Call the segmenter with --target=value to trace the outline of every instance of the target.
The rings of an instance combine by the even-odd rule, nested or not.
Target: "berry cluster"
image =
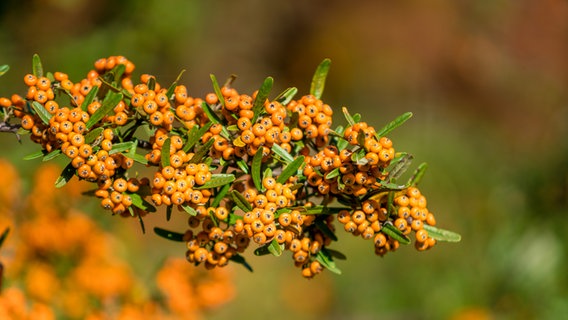
[[[190,215],[187,232],[179,233],[156,228],[158,235],[187,243],[186,259],[191,263],[204,264],[207,269],[227,265],[230,260],[250,267],[240,254],[254,243],[257,256],[269,253],[277,255],[290,250],[295,265],[302,269],[302,275],[309,279],[326,268],[339,273],[333,259],[345,257],[329,247],[336,238],[334,222],[337,218],[347,232],[374,240],[375,252],[380,256],[412,241],[406,236],[414,230],[417,250],[431,248],[439,240],[459,240],[459,235],[434,227],[434,216],[426,209],[426,199],[416,187],[425,167],[421,166],[407,183],[399,185],[398,180],[409,164],[411,156],[403,152],[396,153],[392,141],[385,136],[411,116],[405,113],[379,131],[343,108],[348,125],[332,128],[333,108],[320,99],[330,61],[325,59],[316,71],[309,94],[296,99],[297,88],[289,88],[272,100],[268,98],[273,81],[270,77],[252,94],[242,94],[232,87],[232,78],[221,87],[211,75],[214,91],[202,98],[192,97],[178,79],[167,88],[160,85],[154,76],[142,73],[137,83],[133,77],[134,64],[124,57],[116,56],[97,60],[86,78],[74,83],[62,72],[44,74],[39,58],[34,56],[34,73],[24,76],[28,91],[25,97],[0,98],[4,115],[20,118],[21,133],[30,133],[31,140],[41,145],[41,151],[27,158],[41,157],[48,160],[63,154],[70,160],[56,184],[61,187],[74,176],[97,185],[93,195],[101,199],[101,207],[123,216],[141,217],[164,206],[168,220],[174,208]],[[131,168],[137,163],[148,168],[136,171]]]

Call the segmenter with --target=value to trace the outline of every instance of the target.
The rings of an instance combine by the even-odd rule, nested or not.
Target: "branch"
[[[18,133],[18,131],[21,126],[20,124],[12,124],[5,122],[0,122],[0,132],[6,132],[15,134],[18,141],[19,142],[21,142],[21,137]]]

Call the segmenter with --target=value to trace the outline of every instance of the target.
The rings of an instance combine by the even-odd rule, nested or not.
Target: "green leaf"
[[[10,228],[8,227],[7,226],[0,236],[0,248],[1,248],[8,235],[10,231]]]
[[[218,207],[221,202],[224,198],[228,192],[231,186],[230,184],[225,184],[219,191],[215,196],[211,204],[211,207]]]
[[[43,68],[41,60],[38,54],[34,54],[32,60],[32,65],[33,75],[34,75],[39,78],[43,76]]]
[[[150,91],[154,91],[156,86],[156,80],[154,76],[150,76],[148,80],[147,86]]]
[[[390,237],[395,240],[399,241],[400,244],[404,244],[405,245],[410,244],[410,239],[400,231],[400,230],[390,223],[385,223],[382,228],[381,231],[382,232]]]
[[[181,205],[181,208],[185,211],[192,216],[196,216],[197,215],[197,211],[192,207],[188,205]]]
[[[9,71],[10,68],[9,65],[1,65],[0,68],[0,76],[4,75],[5,73]]]
[[[264,110],[264,104],[272,88],[274,81],[272,77],[267,77],[258,91],[253,104],[253,109],[254,115],[252,121],[253,125],[255,123],[259,116]]]
[[[96,139],[100,137],[104,130],[104,128],[100,127],[98,127],[88,132],[85,136],[85,143],[90,144],[92,144]]]
[[[286,164],[287,164],[291,163],[294,159],[292,155],[290,155],[287,151],[277,144],[273,144],[273,145],[271,148],[272,151],[283,159]]]
[[[183,151],[187,153],[191,150],[196,143],[203,137],[205,133],[209,130],[213,123],[209,122],[200,128],[199,127],[195,126],[191,128],[187,135],[187,141],[183,148]]]
[[[161,153],[161,164],[163,168],[170,166],[170,152],[171,138],[167,138],[162,146]]]
[[[326,248],[322,248],[316,255],[316,259],[321,265],[329,270],[334,273],[339,275],[341,274],[341,270],[336,266],[331,255],[327,250]]]
[[[243,265],[248,271],[253,272],[253,270],[251,266],[247,263],[244,257],[239,254],[235,254],[235,255],[228,259],[236,263]]]
[[[349,126],[353,126],[356,123],[352,116],[349,113],[347,108],[346,107],[342,107],[342,111],[347,122],[348,122]]]
[[[326,248],[326,249],[330,256],[340,260],[346,260],[347,258],[344,254],[336,250],[330,249],[331,248]]]
[[[181,78],[181,77],[186,70],[184,69],[182,70],[181,70],[177,77],[175,81],[171,84],[166,93],[166,96],[169,98],[167,99],[172,99],[172,95],[173,96],[178,83]]]
[[[325,179],[326,179],[330,180],[339,176],[340,176],[340,172],[339,168],[336,168],[334,169],[325,175]]]
[[[408,184],[410,186],[415,186],[419,184],[421,180],[424,175],[426,170],[428,167],[427,163],[421,163],[418,167],[413,174],[413,176],[409,179]]]
[[[262,191],[263,189],[261,173],[262,162],[263,152],[263,148],[259,148],[253,157],[251,167],[251,173],[253,182],[257,190]]]
[[[251,205],[241,193],[235,190],[231,190],[231,196],[233,200],[237,206],[239,208],[245,212],[249,212],[253,210]]]
[[[150,203],[148,201],[144,200],[140,194],[136,193],[125,193],[130,196],[132,201],[132,205],[146,212],[156,212],[156,208]]]
[[[60,149],[56,149],[47,154],[43,157],[42,161],[49,161],[54,159],[61,155],[62,153]]]
[[[81,105],[81,109],[84,111],[87,111],[88,107],[88,105],[92,103],[94,100],[96,96],[99,91],[99,87],[97,86],[93,86],[87,94]]]
[[[424,223],[423,227],[428,233],[429,236],[439,241],[453,242],[457,242],[461,241],[461,235],[452,231],[447,230],[438,228],[425,224]]]
[[[237,164],[240,169],[246,174],[250,173],[249,172],[249,168],[247,163],[243,159],[239,159],[238,161],[237,159]]]
[[[145,225],[143,219],[141,215],[138,215],[138,218],[140,225],[142,233],[143,234],[145,234],[146,228],[145,230]],[[129,211],[130,211],[132,216],[134,216],[134,213],[132,207],[128,207]]]
[[[400,155],[401,156],[395,158],[391,163],[391,167],[392,167],[389,171],[388,178],[391,182],[395,182],[404,173],[410,165],[413,159],[413,155],[406,153],[404,153]]]
[[[147,165],[148,164],[148,160],[143,156],[139,154],[133,154],[135,155],[130,155],[129,157],[136,162],[140,163],[141,164]]]
[[[396,128],[400,126],[405,122],[413,116],[412,112],[407,112],[399,116],[394,120],[389,123],[384,127],[380,130],[376,132],[376,136],[377,140],[386,135]]]
[[[217,124],[221,123],[221,120],[217,114],[213,112],[213,111],[208,104],[204,101],[202,103],[202,109],[212,123],[213,124]]]
[[[224,97],[222,93],[215,75],[211,74],[210,73],[210,78],[211,78],[214,90],[217,96],[219,101],[223,107],[225,106],[225,102]]]
[[[285,90],[277,96],[274,100],[277,101],[283,105],[285,105],[289,104],[296,94],[297,94],[298,90],[296,87],[290,87]]]
[[[232,174],[211,174],[211,179],[201,186],[197,187],[194,187],[194,189],[209,189],[218,187],[223,186],[229,184],[235,180],[235,176]]]
[[[172,213],[172,207],[173,209],[172,205],[168,205],[167,207],[166,205],[166,221],[170,221]]]
[[[215,141],[213,138],[210,138],[194,155],[190,160],[189,163],[200,163],[203,159],[209,152],[210,149]]]
[[[353,152],[351,156],[351,160],[357,165],[365,165],[368,161],[365,157],[366,153],[364,149],[360,148],[357,152]]]
[[[113,80],[118,83],[121,79],[121,78],[124,73],[126,69],[126,65],[122,64],[117,64],[110,72],[113,76]]]
[[[87,128],[90,129],[113,110],[116,106],[123,98],[123,94],[113,92],[109,92],[106,97],[103,101],[101,106],[90,118],[87,122],[86,125]]]
[[[362,118],[361,114],[357,113],[352,116],[352,117],[355,122],[355,123],[359,123],[361,120],[361,116]]]
[[[280,244],[275,240],[277,239],[273,239],[272,241],[256,249],[254,252],[255,255],[260,256],[265,255],[270,253],[277,257],[281,255],[283,252],[284,248],[284,244]]]
[[[288,179],[289,178],[294,175],[297,174],[298,169],[303,165],[304,165],[304,156],[299,156],[290,163],[285,167],[284,168],[279,176],[276,180],[279,184],[280,183],[284,184]]]
[[[315,222],[315,224],[320,231],[328,237],[334,241],[337,241],[338,239],[334,232],[330,229],[328,225],[321,219],[316,219]]]
[[[29,154],[23,157],[23,160],[31,160],[42,157],[46,154],[44,152],[40,150],[40,151],[35,152],[31,154]]]
[[[169,240],[180,242],[183,242],[184,234],[171,231],[157,227],[154,227],[154,231],[157,235]]]
[[[136,148],[136,141],[127,141],[129,142],[125,142],[117,143],[113,144],[111,150],[109,151],[109,155],[125,152],[132,149]]]
[[[325,85],[326,78],[330,68],[331,60],[326,58],[317,67],[312,79],[310,90],[310,94],[314,95],[318,99],[320,99],[323,93]]]
[[[71,162],[63,169],[63,170],[59,177],[58,178],[55,183],[55,188],[60,188],[64,186],[74,175],[76,171]]]
[[[33,109],[40,118],[45,125],[49,125],[49,122],[52,116],[44,107],[44,106],[37,102],[38,101],[33,101],[31,105]]]

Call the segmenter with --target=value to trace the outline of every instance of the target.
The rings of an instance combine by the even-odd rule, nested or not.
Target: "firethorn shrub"
[[[332,119],[335,109],[321,99],[330,62],[327,58],[317,68],[308,94],[296,97],[298,90],[292,86],[273,98],[268,98],[274,81],[270,76],[265,79],[259,90],[249,94],[237,92],[230,78],[222,87],[212,74],[213,91],[201,98],[192,96],[185,85],[179,83],[181,75],[169,86],[162,86],[153,75],[143,74],[138,78],[133,78],[134,64],[122,55],[98,59],[85,78],[74,82],[64,72],[44,73],[39,57],[34,55],[32,72],[24,76],[25,94],[0,99],[3,114],[8,121],[16,117],[20,122],[5,124],[21,135],[27,134],[41,149],[25,159],[67,157],[68,164],[54,185],[59,188],[75,177],[95,186],[87,195],[99,198],[102,207],[115,215],[138,218],[143,228],[143,217],[165,206],[167,220],[175,209],[188,215],[186,231],[178,232],[155,228],[157,234],[169,239],[186,243],[186,260],[211,270],[235,262],[251,269],[241,254],[253,246],[255,255],[272,254],[278,256],[287,250],[304,277],[311,278],[326,269],[340,274],[334,260],[346,257],[332,248],[338,228],[371,242],[375,254],[382,256],[412,242],[417,250],[429,250],[439,241],[459,241],[460,235],[437,227],[433,212],[428,209],[426,199],[417,186],[426,168],[425,164],[420,165],[406,183],[399,180],[411,162],[412,155],[397,150],[387,135],[412,116],[408,111],[378,130],[357,114],[351,115],[346,108],[341,109],[347,124],[333,127]],[[138,170],[139,165],[147,167],[146,171]]]

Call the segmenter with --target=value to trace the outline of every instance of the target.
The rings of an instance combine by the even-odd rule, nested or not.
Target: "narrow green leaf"
[[[215,141],[212,137],[196,152],[189,162],[190,163],[200,163],[203,159],[209,152],[210,149]]]
[[[131,197],[132,203],[132,205],[146,212],[156,212],[156,209],[152,204],[147,201],[143,199],[141,195],[137,193],[126,193]]]
[[[113,144],[111,150],[109,151],[109,155],[125,152],[132,149],[136,148],[136,141],[127,141],[129,142],[125,142],[117,143]]]
[[[170,221],[172,213],[172,207],[173,209],[172,205],[168,205],[167,207],[166,205],[166,221]]]
[[[188,153],[199,140],[203,137],[205,133],[209,130],[213,123],[209,122],[200,128],[196,126],[195,126],[191,128],[187,135],[187,141],[184,146],[183,149],[184,152]]]
[[[251,266],[247,263],[244,257],[239,254],[235,254],[235,255],[228,259],[236,263],[243,265],[248,271],[253,272],[253,270]]]
[[[161,153],[161,164],[163,168],[170,166],[170,152],[171,138],[167,138],[162,146]]]
[[[96,139],[100,137],[104,130],[104,128],[100,127],[98,127],[88,132],[85,136],[85,143],[90,144],[92,144]]]
[[[166,96],[169,98],[167,99],[172,99],[173,96],[178,83],[181,78],[181,77],[186,70],[184,69],[182,70],[181,70],[177,77],[175,81],[171,84],[166,93]]]
[[[389,123],[384,127],[380,130],[376,132],[376,134],[377,140],[386,135],[396,128],[400,126],[405,122],[413,116],[412,112],[407,112],[399,116],[394,120]]]
[[[253,104],[253,109],[254,115],[251,123],[255,123],[259,115],[265,111],[264,104],[272,88],[274,81],[272,77],[267,77],[258,91]]]
[[[399,241],[400,244],[404,244],[405,245],[410,244],[410,239],[400,231],[400,230],[390,223],[385,223],[382,228],[381,231],[382,232],[395,240]]]
[[[113,76],[113,81],[119,83],[121,79],[121,78],[124,73],[126,69],[126,65],[122,64],[117,64],[110,72]]]
[[[324,248],[322,248],[316,255],[316,259],[322,266],[326,268],[330,271],[334,273],[339,275],[341,274],[341,270],[337,267],[330,253]]]
[[[155,90],[156,84],[156,80],[154,76],[150,76],[152,77],[149,77],[147,85],[148,89],[148,90],[153,91]]]
[[[299,156],[286,166],[281,173],[277,179],[276,179],[278,183],[280,183],[284,184],[288,179],[289,178],[294,175],[297,174],[298,169],[304,165],[304,156]]]
[[[225,106],[225,102],[224,97],[222,93],[215,75],[211,74],[210,75],[210,76],[213,86],[215,92],[221,105],[224,107]]]
[[[188,205],[181,205],[181,208],[185,211],[192,216],[196,216],[197,215],[197,211],[192,207]]]
[[[331,257],[341,260],[346,260],[347,258],[344,254],[336,250],[330,249],[331,248],[326,248],[327,251]]]
[[[310,94],[314,95],[318,99],[320,99],[323,93],[325,85],[326,78],[330,68],[331,60],[326,58],[317,67],[312,79],[310,90]]]
[[[334,241],[337,241],[338,239],[334,232],[330,229],[328,225],[321,219],[316,219],[315,222],[316,225],[319,230],[323,232],[322,233]]]
[[[266,255],[270,253],[277,257],[281,255],[283,251],[284,247],[284,244],[280,244],[275,240],[277,239],[273,239],[272,241],[262,246],[255,249],[254,254],[258,256]]]
[[[251,167],[251,173],[253,181],[254,184],[257,190],[261,191],[263,190],[261,173],[263,150],[262,148],[259,148],[253,157]]]
[[[347,108],[346,107],[342,107],[342,111],[346,120],[347,121],[349,126],[353,126],[356,123],[352,116],[349,113]]]
[[[166,239],[179,242],[183,242],[184,234],[171,231],[157,227],[154,227],[154,231],[157,235]]]
[[[49,125],[49,122],[52,116],[44,107],[44,106],[37,102],[38,101],[33,101],[31,105],[33,109],[40,118],[45,125]]]
[[[226,195],[230,189],[231,185],[229,184],[225,184],[219,191],[215,196],[211,204],[211,207],[218,207],[223,199],[224,199]]]
[[[352,116],[352,117],[355,122],[355,123],[359,123],[361,120],[361,116],[362,118],[361,114],[357,113]]]
[[[232,174],[211,174],[211,179],[201,186],[197,187],[194,187],[194,189],[209,189],[218,187],[230,184],[232,182],[235,180],[235,176]]]
[[[87,122],[86,125],[87,128],[90,129],[113,110],[116,106],[123,98],[123,94],[119,93],[109,92],[103,102],[101,106],[90,118]]]
[[[81,109],[84,111],[88,111],[87,110],[88,105],[92,103],[97,95],[97,94],[99,91],[99,87],[97,86],[93,86],[87,94],[81,105]]]
[[[55,183],[55,188],[60,188],[64,186],[74,175],[76,171],[71,162],[63,169],[63,170],[59,177],[58,178]]]
[[[364,149],[363,150],[362,148],[357,151],[352,153],[351,158],[352,161],[357,165],[365,165],[368,161],[365,157],[366,153]]]
[[[424,228],[428,233],[429,236],[439,241],[453,242],[457,242],[461,241],[461,235],[452,231],[447,230],[424,224]]]
[[[240,169],[246,174],[249,174],[249,168],[247,163],[243,159],[239,159],[238,161],[237,159],[237,164]]]
[[[334,169],[325,175],[325,179],[329,179],[327,180],[333,179],[339,176],[340,175],[340,171],[339,168],[336,168]]]
[[[286,164],[287,164],[291,163],[294,159],[292,155],[290,155],[287,151],[277,144],[273,144],[273,145],[271,148],[272,151],[283,159]]]
[[[54,159],[61,155],[62,153],[60,149],[56,149],[47,154],[43,157],[42,161],[49,161]]]
[[[46,154],[44,152],[40,150],[40,151],[35,152],[31,154],[29,154],[23,157],[23,160],[31,160],[42,157]]]
[[[8,227],[7,226],[0,236],[0,248],[1,248],[8,235],[10,231],[10,228]]]
[[[34,54],[32,60],[32,65],[33,75],[34,75],[39,78],[43,76],[43,68],[41,60],[38,54]]]
[[[9,65],[1,65],[0,68],[0,76],[1,76],[8,72],[10,68]]]
[[[297,94],[298,90],[296,87],[290,87],[285,90],[277,96],[274,100],[277,101],[283,105],[288,105],[293,98]]]
[[[419,184],[421,180],[424,175],[426,170],[428,167],[427,163],[421,163],[418,167],[413,174],[413,175],[409,180],[408,185],[411,186],[415,186]]]
[[[231,190],[231,196],[233,200],[237,206],[238,207],[245,212],[249,212],[252,211],[252,207],[250,203],[246,200],[242,194],[235,190]]]
[[[138,218],[140,225],[142,233],[143,234],[145,234],[146,228],[145,230],[145,225],[143,220],[142,215],[138,215]],[[132,207],[128,207],[131,213],[131,215],[135,215],[134,214]]]
[[[212,123],[212,124],[216,124],[221,123],[221,119],[219,117],[210,107],[204,100],[202,104],[202,109]]]
[[[388,179],[389,181],[393,182],[397,181],[400,176],[405,173],[407,169],[410,165],[413,159],[413,155],[406,153],[402,153],[399,157],[395,157],[391,163],[391,167],[393,167],[389,170]]]
[[[243,218],[243,217],[239,215],[232,213],[229,214],[228,223],[230,225],[234,225],[238,219],[239,220]]]
[[[143,156],[139,154],[135,154],[130,156],[129,157],[136,162],[141,164],[146,165],[148,164],[148,160]]]

